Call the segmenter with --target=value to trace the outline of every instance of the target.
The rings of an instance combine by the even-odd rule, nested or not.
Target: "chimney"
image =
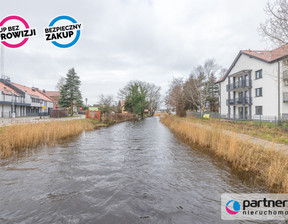
[[[46,93],[46,91],[47,90],[43,89],[43,93]]]

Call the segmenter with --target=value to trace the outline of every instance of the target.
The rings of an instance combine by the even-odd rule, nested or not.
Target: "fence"
[[[102,114],[102,121],[106,122],[117,121],[117,122],[119,121],[130,120],[136,117],[134,116],[136,115],[129,113],[104,113],[106,114]]]
[[[100,110],[96,111],[94,111],[86,110],[86,118],[98,119],[96,120],[100,121],[101,119],[101,111]]]
[[[204,113],[205,114],[209,114],[210,119],[211,118],[215,118],[219,119],[221,118],[221,114],[217,112],[194,112],[188,111],[190,112],[186,112],[186,117],[192,117],[203,118]]]
[[[31,116],[29,117],[34,116],[49,116],[49,113],[47,112],[40,112],[42,113],[37,112],[35,113],[26,113],[26,116]]]
[[[50,111],[50,117],[52,118],[56,118],[67,117],[68,115],[68,110],[66,109],[54,109]]]
[[[205,114],[209,114],[209,117],[212,118],[227,120],[232,121],[240,121],[245,122],[250,121],[254,122],[254,126],[255,125],[263,126],[265,123],[266,127],[267,125],[271,127],[274,126],[282,126],[284,123],[286,127],[288,124],[288,114],[285,114],[279,117],[277,116],[273,116],[253,115],[251,120],[247,117],[243,118],[243,116],[236,115],[235,117],[231,117],[230,119],[226,116],[216,112],[187,112],[186,115],[186,117],[190,117],[203,118],[203,117]],[[267,124],[270,123],[270,125]]]

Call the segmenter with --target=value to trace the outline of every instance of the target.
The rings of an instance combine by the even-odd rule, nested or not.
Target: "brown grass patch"
[[[1,128],[0,137],[0,148],[1,158],[7,158],[14,155],[31,150],[39,146],[44,145],[55,145],[58,140],[78,135],[84,130],[93,130],[94,128],[93,123],[87,120],[81,120],[57,121],[52,122],[24,124],[20,125],[15,125]]]
[[[160,118],[161,122],[174,132],[177,135],[191,143],[208,149],[232,164],[232,166],[238,169],[252,172],[271,189],[277,192],[288,192],[288,159],[287,154],[274,150],[273,148],[269,149],[250,143],[249,141],[238,138],[236,134],[228,134],[222,126],[216,123],[212,126],[211,122],[209,126],[202,125],[183,119],[170,116]]]

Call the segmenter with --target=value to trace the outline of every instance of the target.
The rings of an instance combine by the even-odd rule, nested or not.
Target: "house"
[[[54,108],[59,108],[59,102],[58,104],[60,97],[60,91],[47,91],[43,90],[43,92],[44,94],[52,99],[54,104]]]
[[[234,119],[249,120],[253,119],[274,120],[280,117],[288,117],[288,44],[270,51],[241,50],[236,57],[227,72],[217,82],[219,85],[220,98],[219,99],[220,111],[221,116],[230,119]]]
[[[33,87],[29,87],[9,81],[11,80],[7,77],[2,77],[0,80],[0,117],[28,116],[36,116],[40,113],[48,114],[51,109],[53,109],[53,100],[47,96],[41,91],[38,89]]]

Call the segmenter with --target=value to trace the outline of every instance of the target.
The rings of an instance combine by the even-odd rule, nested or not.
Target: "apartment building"
[[[227,72],[218,80],[220,91],[219,103],[220,107],[219,111],[222,117],[230,119],[237,119],[246,120],[263,118],[261,119],[271,120],[280,117],[288,117],[288,44],[270,51],[241,50],[236,57]]]
[[[43,92],[36,88],[26,86],[9,81],[11,80],[7,77],[2,77],[0,80],[0,117],[4,117],[35,116],[39,115],[39,113],[46,114],[53,108],[53,101],[50,97],[46,96]]]

